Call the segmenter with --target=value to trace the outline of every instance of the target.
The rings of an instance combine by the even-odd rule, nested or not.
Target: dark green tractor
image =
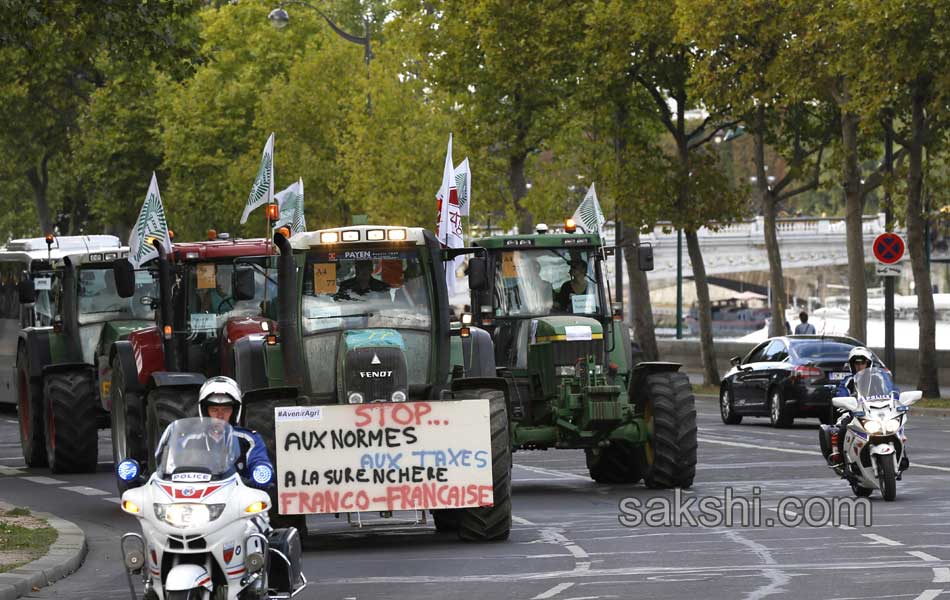
[[[603,248],[597,234],[540,233],[478,239],[472,245],[485,249],[487,257],[473,257],[469,263],[475,324],[489,332],[494,342],[494,365],[511,389],[512,444],[516,450],[568,448],[585,450],[590,477],[601,483],[636,483],[642,479],[649,488],[691,487],[695,474],[697,439],[694,397],[688,378],[675,363],[645,362],[635,363],[629,331],[621,319],[619,306],[611,306],[606,266],[607,256],[614,251]]]
[[[488,336],[470,346],[463,361],[463,328],[451,325],[443,262],[454,257],[453,251],[444,251],[431,233],[419,228],[357,226],[297,234],[289,239],[278,233],[274,239],[280,251],[277,335],[265,340],[243,339],[234,345],[236,374],[245,385],[247,424],[263,434],[273,457],[274,406],[480,399],[489,399],[493,461],[494,506],[432,511],[438,530],[456,530],[464,540],[495,540],[508,538],[511,525],[510,480],[511,465],[506,386],[491,369],[480,369],[479,352],[490,359],[493,352]]]
[[[111,373],[108,353],[113,343],[126,338],[134,331],[148,325],[152,317],[152,308],[140,300],[151,292],[150,286],[138,287],[134,298],[122,298],[117,294],[112,268],[113,261],[128,253],[114,237],[114,243],[99,247],[89,245],[83,250],[49,251],[47,260],[34,259],[29,277],[21,279],[18,293],[21,304],[34,307],[33,313],[47,316],[20,331],[17,349],[17,381],[23,453],[28,466],[48,466],[55,473],[93,472],[96,468],[98,459],[98,429],[110,427],[110,395]]]

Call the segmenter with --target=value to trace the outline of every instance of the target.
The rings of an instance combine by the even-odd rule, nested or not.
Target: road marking
[[[950,472],[950,467],[946,467],[930,465],[923,464],[917,463],[912,463],[911,466],[914,467],[926,469],[937,470],[946,472]]]
[[[101,496],[108,495],[111,493],[99,489],[87,486],[72,486],[60,488],[62,489],[70,491],[84,495],[89,496]]]
[[[946,567],[939,567],[933,568],[934,576],[933,583],[950,583],[950,568]]]
[[[564,582],[566,583],[561,583],[542,593],[536,596],[531,600],[545,600],[551,598],[573,586],[575,582]]]
[[[546,475],[562,479],[578,479],[586,481],[591,481],[590,477],[578,475],[573,473],[544,469],[542,468],[524,465],[514,465],[523,469],[531,471],[539,474]]]
[[[890,546],[899,546],[903,545],[901,542],[895,541],[877,534],[860,534],[878,543]]]
[[[110,497],[108,498],[103,498],[103,500],[117,504],[121,504],[121,498],[117,497]]]
[[[22,469],[14,467],[8,467],[0,465],[0,475],[18,475],[22,474]]]
[[[912,556],[914,556],[926,562],[941,562],[941,559],[921,551],[907,551],[906,553]]]
[[[537,525],[537,524],[528,520],[518,516],[512,515],[512,521],[519,524],[529,526],[533,526]]]
[[[933,600],[939,596],[943,591],[942,589],[927,589],[913,600]]]
[[[48,477],[42,476],[25,476],[20,479],[35,483],[45,485],[54,485],[63,484],[67,483],[67,482]]]

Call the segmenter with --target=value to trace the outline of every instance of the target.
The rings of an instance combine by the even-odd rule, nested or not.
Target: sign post
[[[899,262],[904,255],[905,247],[904,242],[900,236],[891,232],[887,232],[878,236],[874,241],[872,249],[877,262],[876,273],[885,278],[885,363],[892,372],[896,374],[896,357],[894,341],[894,312],[893,301],[895,282],[894,278],[900,275],[902,270]]]

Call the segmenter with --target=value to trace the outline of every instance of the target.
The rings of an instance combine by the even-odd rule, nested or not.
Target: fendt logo
[[[387,371],[361,371],[360,374],[361,378],[386,378],[391,377],[393,370],[389,370]]]

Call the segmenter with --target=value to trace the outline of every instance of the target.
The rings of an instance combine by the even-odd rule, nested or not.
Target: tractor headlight
[[[405,392],[401,391],[394,391],[391,396],[391,402],[406,402],[406,396]]]
[[[883,429],[881,422],[875,419],[867,419],[862,421],[862,425],[867,433],[874,435],[881,433]]]
[[[575,367],[571,365],[567,366],[557,366],[555,369],[555,374],[558,376],[562,376],[573,377],[575,374]]]
[[[364,402],[364,398],[362,394],[358,392],[351,392],[347,398],[349,404],[360,404]]]
[[[174,503],[168,504],[154,503],[154,511],[157,518],[174,527],[185,529],[200,527],[221,516],[226,504],[214,504],[208,505],[196,503]]]
[[[901,418],[899,417],[888,420],[884,425],[884,432],[889,435],[897,433],[901,426]]]

